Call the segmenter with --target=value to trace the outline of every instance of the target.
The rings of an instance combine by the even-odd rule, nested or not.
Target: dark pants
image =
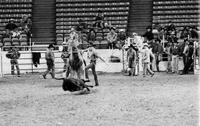
[[[156,62],[155,60],[156,65],[155,63],[156,67],[158,73],[160,70],[159,71],[159,66],[161,54],[155,54],[155,58]]]
[[[10,60],[11,66],[11,74],[14,75],[14,71],[15,71],[14,67],[16,66],[17,74],[20,75],[20,72],[17,59],[12,59]]]
[[[86,66],[85,71],[85,73],[86,79],[89,79],[88,72],[88,70],[91,68],[94,78],[96,87],[98,85],[99,85],[97,76],[95,68],[96,67],[96,63],[95,62],[91,62],[90,64]]]
[[[186,65],[185,65],[183,70],[183,74],[188,74],[189,70],[189,69],[191,66],[193,62],[193,59],[191,57],[187,59],[187,61]]]
[[[63,70],[64,68],[63,72],[66,72],[66,77],[67,79],[70,73],[70,68],[68,60],[70,59],[63,59],[64,63],[64,65]]]
[[[187,62],[188,61],[188,57],[185,55],[183,55],[183,62],[185,67]]]
[[[47,71],[42,75],[46,76],[49,72],[51,74],[52,78],[55,78],[55,69],[54,62],[51,60],[47,60]]]

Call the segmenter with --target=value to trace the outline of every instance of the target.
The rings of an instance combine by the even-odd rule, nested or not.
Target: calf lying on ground
[[[90,91],[89,87],[94,87],[90,85],[86,85],[84,80],[72,78],[54,78],[57,80],[63,80],[63,83],[62,87],[64,91],[70,91],[71,92],[80,91],[86,88],[89,92]]]

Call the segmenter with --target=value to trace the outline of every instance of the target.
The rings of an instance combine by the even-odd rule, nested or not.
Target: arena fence
[[[47,45],[40,45],[36,46],[19,46],[20,51],[21,55],[19,59],[18,59],[20,71],[22,74],[31,73],[40,73],[45,71],[47,67],[46,65],[45,54],[45,50],[43,49],[47,48]],[[108,72],[118,72],[125,71],[129,68],[127,66],[128,64],[126,60],[126,52],[125,50],[113,49],[114,50],[108,49],[97,49],[97,53],[107,62],[105,63],[100,60],[97,61],[97,71]],[[8,51],[4,51],[5,49],[10,47],[2,47],[0,50],[0,76],[4,76],[11,75],[11,70],[10,59],[7,58],[6,55]],[[58,46],[55,48],[58,48],[54,51],[55,57],[55,69],[56,73],[59,73],[63,71],[63,68],[64,64],[62,59],[61,58],[61,54],[62,46]],[[197,41],[194,45],[195,50],[194,54],[194,70],[195,74],[199,74],[200,68],[200,59],[199,57],[200,53],[199,49],[200,45]],[[159,65],[160,69],[160,71],[165,71],[167,66],[167,64],[166,57],[163,56]],[[39,61],[40,61],[38,65],[33,64],[33,60],[32,59],[33,53],[40,53],[41,57]],[[137,73],[135,74],[139,74],[142,70],[142,63],[141,59],[142,53],[138,53],[139,57],[137,68]],[[179,58],[179,70],[183,70],[183,60]],[[89,63],[89,60],[87,58],[87,54],[85,53],[84,52],[83,57],[86,61],[86,63]],[[36,50],[41,47],[41,51]]]

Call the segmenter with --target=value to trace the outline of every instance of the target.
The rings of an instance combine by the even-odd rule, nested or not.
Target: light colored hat
[[[133,36],[137,35],[137,33],[133,32]]]
[[[63,42],[62,45],[67,45],[67,42]]]
[[[148,46],[146,47],[150,46],[146,43],[144,43],[143,46]]]

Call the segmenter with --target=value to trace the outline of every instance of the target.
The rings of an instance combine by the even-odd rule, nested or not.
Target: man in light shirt
[[[151,77],[153,77],[154,73],[150,68],[150,57],[153,57],[154,59],[154,56],[150,49],[149,50],[148,45],[146,42],[144,45],[143,56],[142,55],[143,64],[143,77],[146,77],[146,74],[149,73],[150,73]]]

